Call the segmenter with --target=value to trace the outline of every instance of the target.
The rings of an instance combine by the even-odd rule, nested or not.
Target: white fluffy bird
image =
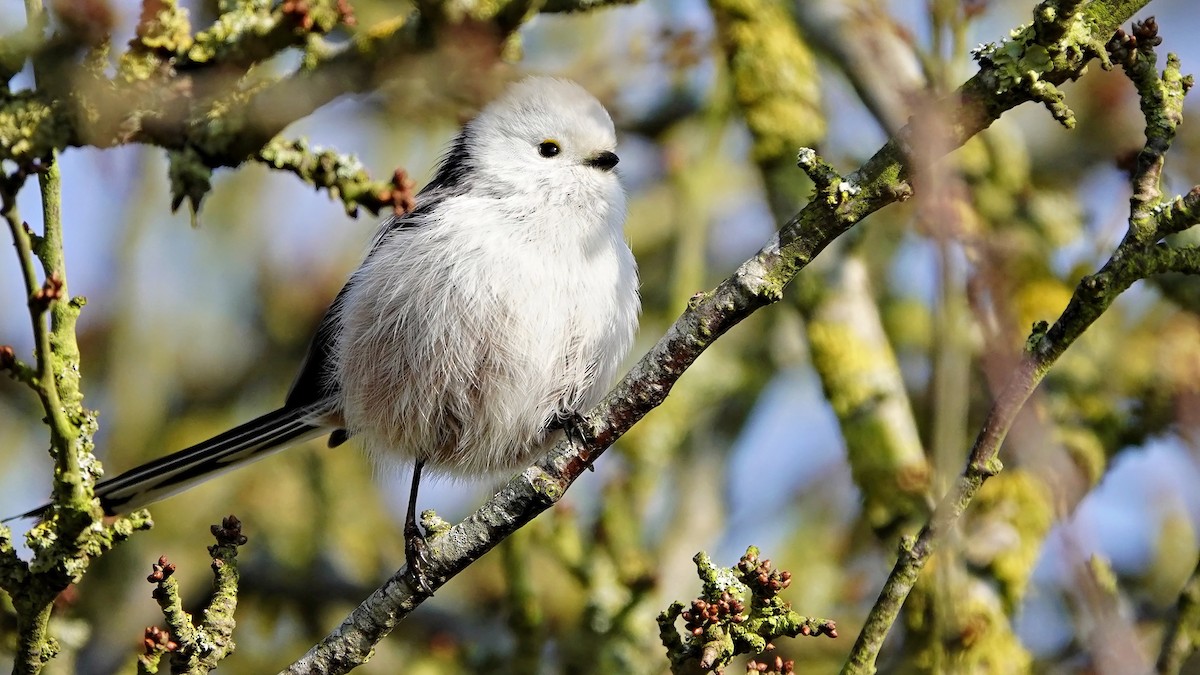
[[[99,483],[95,490],[107,514],[128,512],[305,439],[330,434],[331,447],[357,437],[373,456],[414,461],[414,472],[405,528],[409,567],[419,588],[427,586],[419,567],[425,546],[415,519],[417,491],[423,467],[466,477],[482,477],[528,464],[604,394],[632,342],[639,312],[636,264],[624,239],[625,195],[616,175],[615,131],[609,114],[595,98],[573,82],[533,76],[513,85],[464,127],[417,198],[413,212],[382,224],[364,261],[352,275],[322,320],[300,373],[283,407],[199,444]]]

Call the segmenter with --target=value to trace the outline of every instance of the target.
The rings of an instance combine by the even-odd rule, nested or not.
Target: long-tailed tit
[[[623,236],[626,198],[616,176],[615,127],[603,106],[580,86],[564,80],[535,77],[516,83],[464,127],[417,198],[415,211],[382,224],[363,263],[350,277],[321,322],[301,370],[282,407],[203,442],[98,483],[95,492],[108,515],[133,510],[296,443],[330,433],[330,447],[356,437],[372,455],[413,460],[414,469],[405,527],[407,560],[418,585],[426,586],[420,568],[425,545],[415,518],[419,480],[425,467],[465,477],[480,477],[522,466],[548,447],[579,412],[598,402],[632,343],[639,311],[636,264]]]

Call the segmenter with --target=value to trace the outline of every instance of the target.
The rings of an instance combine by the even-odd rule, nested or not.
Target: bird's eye
[[[561,150],[559,143],[556,141],[547,139],[538,145],[538,151],[541,156],[545,158],[550,158],[559,154]]]

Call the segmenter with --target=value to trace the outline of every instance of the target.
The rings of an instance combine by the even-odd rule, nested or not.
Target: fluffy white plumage
[[[360,437],[372,454],[424,460],[429,466],[462,476],[480,476],[521,465],[546,446],[552,424],[566,414],[594,406],[610,384],[633,339],[639,307],[635,262],[622,234],[626,198],[614,172],[591,164],[599,154],[616,150],[613,125],[602,105],[576,84],[556,79],[531,78],[513,86],[463,130],[466,153],[446,160],[464,162],[463,184],[443,195],[432,189],[424,197],[436,200],[436,207],[420,209],[405,228],[385,225],[370,256],[355,273],[340,305],[333,374],[340,386],[336,407],[351,435]],[[556,156],[542,157],[538,147],[549,140],[561,148]]]
[[[622,235],[626,198],[615,174],[615,134],[611,118],[599,102],[579,86],[563,80],[535,77],[516,84],[463,129],[410,214],[383,224],[370,251],[322,321],[307,358],[284,406],[203,442],[101,482],[95,492],[109,515],[135,509],[306,439],[332,432],[331,446],[357,436],[376,457],[400,457],[416,461],[406,533],[411,564],[420,557],[414,505],[422,465],[460,476],[479,477],[525,464],[554,438],[564,418],[594,405],[611,383],[632,341],[639,311],[636,266]],[[24,515],[40,515],[45,505]]]

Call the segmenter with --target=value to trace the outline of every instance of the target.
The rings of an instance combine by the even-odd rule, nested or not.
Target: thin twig
[[[998,451],[1016,416],[1056,360],[1105,312],[1114,300],[1137,280],[1168,271],[1191,273],[1200,272],[1200,252],[1191,247],[1174,248],[1153,244],[1164,236],[1168,229],[1190,227],[1180,198],[1164,209],[1158,184],[1163,158],[1182,116],[1182,100],[1191,80],[1180,75],[1178,59],[1170,59],[1161,79],[1153,72],[1157,85],[1147,82],[1145,71],[1127,71],[1141,93],[1147,121],[1147,142],[1137,169],[1131,179],[1137,193],[1132,201],[1128,233],[1099,272],[1081,279],[1064,311],[1051,327],[1043,323],[1035,328],[1017,369],[995,401],[972,448],[966,468],[917,537],[904,540],[895,565],[867,619],[841,673],[846,674],[875,673],[875,662],[883,643],[927,560],[931,557],[942,534],[960,518],[984,482],[1002,469]],[[1139,61],[1154,62],[1153,23],[1135,24],[1135,33],[1141,34],[1136,47]],[[1119,31],[1114,39],[1114,57],[1121,62],[1124,33]]]
[[[1160,653],[1156,665],[1156,672],[1160,675],[1177,675],[1188,657],[1195,651],[1200,633],[1200,560],[1180,594],[1174,618],[1164,636]]]
[[[214,578],[212,597],[199,622],[184,611],[178,582],[174,576],[175,568],[163,555],[153,566],[147,581],[156,584],[153,596],[158,603],[166,621],[169,631],[147,629],[145,643],[146,653],[139,661],[140,667],[148,668],[156,663],[168,652],[173,672],[209,673],[235,648],[232,637],[239,579],[237,556],[239,547],[248,541],[242,533],[240,520],[231,515],[210,529],[217,543],[209,548]]]

